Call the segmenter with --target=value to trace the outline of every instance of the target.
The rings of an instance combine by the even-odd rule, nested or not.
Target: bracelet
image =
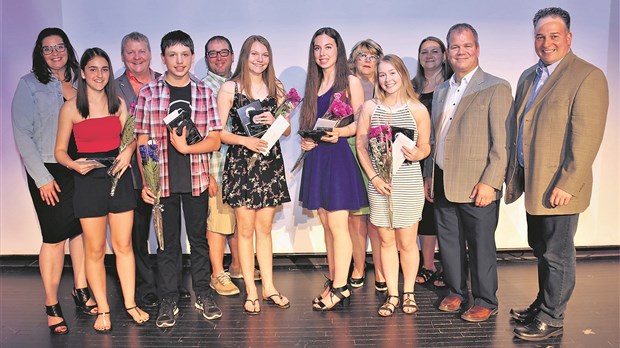
[[[379,174],[376,174],[376,175],[372,177],[369,181],[370,182],[372,182],[373,179],[379,176]]]

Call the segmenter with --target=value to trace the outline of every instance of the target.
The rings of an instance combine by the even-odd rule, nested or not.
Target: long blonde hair
[[[414,100],[418,100],[418,94],[414,90],[412,85],[409,81],[410,79],[408,71],[404,63],[401,58],[396,55],[392,54],[388,54],[380,58],[377,64],[377,77],[378,75],[378,70],[380,63],[384,62],[390,64],[394,67],[401,77],[402,81],[402,86],[400,91],[403,101]],[[381,88],[379,83],[375,83],[375,96],[379,101],[383,102],[387,96],[384,90]]]

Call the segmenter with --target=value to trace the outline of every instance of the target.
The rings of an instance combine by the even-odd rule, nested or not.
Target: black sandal
[[[434,280],[433,285],[436,287],[444,287],[446,286],[444,278],[444,274],[443,271],[438,271]],[[438,285],[438,283],[439,282],[442,284]]]
[[[435,279],[437,272],[438,271],[433,271],[422,267],[418,273],[417,273],[415,282],[419,284],[425,284]],[[422,278],[423,280],[421,281],[420,282],[418,278]]]
[[[350,303],[351,292],[348,285],[345,284],[343,287],[337,288],[332,288],[330,291],[330,298],[332,301],[331,307],[325,304],[323,301],[319,300],[319,302],[313,304],[313,311],[329,311],[335,309],[339,305],[342,307],[348,306]],[[339,301],[335,303],[333,301],[333,296],[338,297]],[[344,293],[347,292],[347,294]]]
[[[279,298],[281,302],[285,299],[283,297],[280,292],[276,294],[273,294],[267,297],[264,297],[263,300],[270,304],[274,305],[279,308],[284,309],[290,308],[290,301],[283,304],[275,301],[274,298],[275,297]]]
[[[110,316],[110,312],[109,311],[107,312],[97,313],[97,319],[95,319],[95,323],[93,325],[94,330],[99,333],[107,333],[111,331],[112,329],[112,325],[111,321],[109,320]],[[95,327],[95,324],[100,315],[101,316],[104,326],[103,328],[99,329]],[[107,321],[111,323],[110,324],[108,328],[104,327],[106,326],[106,317],[108,317]]]
[[[45,306],[46,310],[46,314],[51,317],[58,317],[64,319],[60,323],[49,325],[50,333],[54,335],[66,335],[69,331],[68,326],[64,318],[61,307],[59,303],[51,306]],[[55,329],[65,327],[65,330],[61,331],[58,331]]]
[[[402,309],[403,313],[408,314],[413,314],[417,312],[418,311],[418,307],[416,301],[415,303],[414,293],[412,292],[404,292],[403,295],[403,302]],[[414,310],[410,311],[406,311],[405,309],[407,308],[411,308]]]
[[[327,289],[331,290],[333,286],[333,281],[330,279],[326,277],[326,281],[324,283],[324,291]],[[319,302],[322,297],[322,293],[313,299],[312,305],[313,304],[315,304]]]
[[[150,317],[147,312],[147,314],[146,318],[142,316],[142,315],[138,309],[140,308],[137,305],[130,308],[126,308],[127,313],[132,319],[134,323],[138,325],[142,325],[149,321],[150,319]],[[140,319],[140,321],[136,320],[129,312],[131,311],[134,310],[138,315]]]
[[[247,299],[246,297],[246,299],[243,306],[244,312],[249,315],[258,315],[261,311],[260,306],[258,310],[255,310],[256,306],[258,303],[258,298],[253,300]],[[246,308],[244,304],[248,302],[252,304],[252,309],[251,311]]]
[[[87,305],[87,303],[92,297],[90,292],[88,288],[75,289],[75,287],[71,293],[74,300],[77,309],[85,314],[92,316],[97,316],[97,311],[93,312],[92,310],[97,308],[97,305]]]
[[[396,308],[398,308],[400,304],[400,301],[399,296],[395,295],[388,295],[386,300],[384,304],[380,307],[378,311],[378,315],[382,317],[388,317],[392,316]],[[395,298],[397,299],[397,303],[395,304],[391,303],[390,300],[391,298]],[[387,314],[381,314],[385,312],[382,311],[387,311]]]

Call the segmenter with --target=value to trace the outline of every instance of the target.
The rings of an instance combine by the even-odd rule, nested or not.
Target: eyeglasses
[[[226,57],[229,56],[230,52],[231,51],[227,49],[223,49],[218,51],[212,50],[207,52],[207,56],[210,58],[215,58],[219,55],[218,54],[222,57]]]
[[[378,56],[377,55],[373,55],[362,52],[361,52],[357,54],[357,59],[364,61],[368,61],[375,62],[378,60]]]
[[[53,53],[53,51],[55,51],[59,53],[63,52],[66,50],[66,46],[64,43],[60,43],[53,46],[42,46],[42,51],[44,55],[49,55]]]

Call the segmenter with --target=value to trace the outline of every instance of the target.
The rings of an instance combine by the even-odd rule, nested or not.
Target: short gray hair
[[[141,33],[137,32],[131,32],[123,37],[121,44],[121,54],[125,53],[124,52],[124,48],[125,44],[129,41],[139,41],[146,42],[149,52],[151,52],[150,42],[149,41],[148,37]]]
[[[459,23],[454,25],[449,29],[446,40],[448,48],[449,50],[450,44],[450,37],[453,32],[461,32],[465,30],[468,30],[472,32],[476,46],[479,47],[478,33],[477,32],[473,26],[467,23]]]

